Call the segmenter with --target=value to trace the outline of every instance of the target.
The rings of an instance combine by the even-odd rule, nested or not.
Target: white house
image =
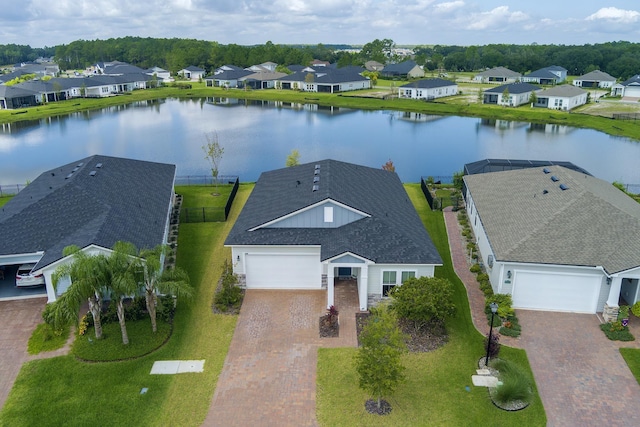
[[[502,85],[483,91],[483,104],[493,104],[513,107],[525,104],[530,102],[531,93],[541,91],[540,87],[527,83],[512,83],[508,84]]]
[[[21,264],[35,263],[32,274],[44,275],[48,301],[53,302],[66,288],[64,284],[56,289],[52,286],[51,276],[58,265],[71,261],[72,257],[63,257],[63,248],[74,244],[87,253],[109,253],[118,240],[129,241],[139,248],[151,248],[167,242],[171,209],[174,197],[173,188],[176,169],[175,165],[157,163],[98,155],[94,155],[44,172],[7,203],[0,212],[0,265],[11,268]]]
[[[522,82],[542,84],[543,85],[553,85],[564,82],[567,77],[567,70],[560,66],[553,65],[553,66],[546,67],[532,72],[521,77]]]
[[[618,83],[612,86],[612,90],[611,94],[614,96],[628,97],[633,98],[640,98],[640,73],[621,83]]]
[[[464,176],[466,205],[481,257],[489,276],[494,292],[512,294],[514,308],[591,313],[602,312],[607,320],[615,319],[621,299],[628,304],[633,304],[640,299],[640,205],[609,183],[582,172],[555,165]]]
[[[454,82],[447,80],[435,78],[437,79],[427,79],[419,80],[400,86],[399,91],[399,95],[401,98],[422,99],[428,100],[438,98],[457,95],[458,91],[458,85]]]
[[[267,172],[262,174],[225,242],[231,248],[234,271],[247,289],[327,289],[327,306],[334,305],[334,279],[340,276],[356,277],[360,310],[366,310],[369,304],[379,300],[393,287],[412,277],[433,276],[435,267],[443,263],[396,173],[332,160],[325,160]]]
[[[609,89],[616,83],[616,79],[607,73],[603,72],[599,70],[594,70],[582,76],[580,76],[573,80],[573,85],[578,87],[587,88],[598,88]]]
[[[483,71],[475,75],[473,79],[474,82],[487,83],[514,83],[518,81],[522,75],[520,73],[516,72],[504,67],[496,67],[491,69]]]
[[[371,81],[357,72],[350,68],[338,69],[331,67],[320,66],[315,68],[306,68],[302,71],[287,75],[277,79],[275,86],[280,89],[288,89],[299,90],[307,92],[320,92],[333,93],[365,89],[371,88]]]
[[[544,90],[537,93],[537,98],[534,107],[539,107],[557,110],[567,111],[587,103],[588,92],[578,87],[566,84]]]
[[[183,78],[188,79],[192,81],[197,81],[204,78],[206,73],[204,69],[194,66],[189,66],[180,70],[177,74],[182,76]]]

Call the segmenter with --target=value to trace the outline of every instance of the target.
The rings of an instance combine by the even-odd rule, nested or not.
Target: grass
[[[4,206],[7,202],[13,198],[13,195],[7,195],[9,196],[4,196],[0,197],[0,207]]]
[[[212,185],[191,185],[175,186],[175,192],[183,196],[183,207],[219,207],[224,208],[234,185],[230,184],[221,184],[216,187]],[[220,194],[215,196],[214,197],[213,193]]]
[[[515,401],[529,402],[531,395],[531,379],[523,370],[516,365],[506,360],[499,359],[495,361],[490,365],[499,371],[499,380],[503,383],[494,389],[492,395],[496,402],[505,405]]]
[[[29,354],[34,355],[44,352],[56,350],[64,346],[69,336],[70,330],[69,326],[58,334],[57,335],[47,323],[42,323],[37,325],[36,329],[33,332],[28,342],[27,350]]]
[[[37,120],[43,118],[99,109],[111,106],[162,98],[187,98],[218,97],[308,103],[313,103],[323,106],[332,106],[366,110],[387,110],[408,111],[429,114],[452,115],[537,123],[561,124],[574,127],[595,129],[611,135],[628,137],[640,141],[640,127],[634,121],[623,121],[582,113],[583,109],[577,109],[570,113],[526,106],[507,108],[500,106],[480,104],[476,102],[461,102],[459,97],[455,97],[440,99],[436,102],[425,102],[420,100],[400,99],[390,99],[386,100],[361,96],[375,90],[356,91],[336,94],[299,92],[288,90],[241,90],[237,89],[225,90],[220,88],[206,87],[204,83],[191,82],[193,88],[188,90],[166,87],[155,89],[137,90],[126,96],[120,96],[98,99],[73,99],[25,109],[13,110],[0,110],[0,123],[8,123],[25,120]],[[385,87],[387,81],[378,80],[378,87]],[[463,83],[458,86],[464,94],[466,89]],[[397,81],[394,86],[400,86],[407,82]]]
[[[640,349],[626,348],[619,348],[620,352],[632,373],[639,384],[640,384]]]
[[[72,346],[72,352],[78,358],[90,361],[112,361],[136,358],[150,353],[162,346],[171,334],[171,324],[158,319],[157,324],[158,328],[157,333],[152,334],[150,318],[126,322],[127,331],[130,342],[127,346],[123,345],[119,322],[103,323],[103,338],[96,341],[93,327],[89,328],[84,335],[76,337]]]
[[[436,276],[449,279],[455,286],[454,298],[458,309],[456,316],[448,320],[449,344],[433,352],[405,355],[404,360],[408,380],[388,399],[393,407],[391,414],[383,417],[369,414],[364,410],[364,403],[369,397],[357,387],[358,382],[353,363],[355,348],[320,349],[318,356],[317,395],[317,417],[320,424],[327,426],[376,426],[421,425],[443,426],[456,425],[483,425],[490,419],[493,426],[546,426],[546,416],[534,383],[532,402],[527,409],[516,412],[501,411],[492,404],[485,388],[471,386],[471,377],[477,367],[478,359],[484,354],[483,337],[473,326],[465,289],[453,270],[449,252],[447,236],[442,213],[430,211],[418,184],[406,184],[405,188],[430,234],[443,259],[444,265],[436,269]],[[523,369],[529,377],[533,377],[526,354],[523,350],[502,346],[500,356]]]
[[[228,221],[223,223],[198,223],[181,225],[179,236],[178,265],[187,270],[195,290],[194,298],[190,302],[179,301],[174,321],[174,332],[167,344],[152,354],[135,360],[105,363],[86,363],[78,361],[72,355],[27,362],[23,366],[0,415],[0,425],[77,426],[95,425],[107,423],[113,426],[165,426],[169,425],[192,426],[201,425],[206,415],[224,362],[237,320],[236,316],[213,314],[211,308],[213,296],[224,258],[230,257],[230,250],[223,247],[223,242],[253,187],[249,185],[241,185]],[[172,375],[148,375],[155,360],[181,360],[186,359],[205,359],[204,373]],[[149,391],[141,396],[139,391],[145,386]]]

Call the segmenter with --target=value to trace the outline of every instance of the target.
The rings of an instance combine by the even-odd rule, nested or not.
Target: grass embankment
[[[639,384],[640,384],[640,349],[628,348],[620,348],[620,352],[632,373]]]
[[[7,202],[13,198],[13,195],[8,195],[10,196],[4,196],[0,197],[0,207],[4,206]]]
[[[461,96],[440,99],[436,102],[404,99],[380,99],[362,96],[380,89],[366,90],[334,94],[301,92],[289,90],[258,90],[226,89],[207,87],[202,83],[193,82],[191,89],[180,89],[173,87],[166,87],[154,89],[138,90],[126,95],[97,99],[73,99],[25,109],[9,110],[0,110],[0,123],[8,123],[25,120],[32,120],[119,105],[161,98],[180,98],[220,97],[318,104],[322,106],[332,106],[365,110],[386,110],[409,111],[428,114],[451,115],[539,123],[547,123],[599,130],[608,134],[640,140],[640,127],[636,121],[619,121],[608,118],[575,112],[571,113],[524,106],[513,108],[466,102],[459,103]],[[464,84],[459,84],[460,91],[465,92]],[[399,86],[407,82],[397,81],[394,85]]]
[[[211,308],[213,295],[224,259],[229,257],[230,250],[223,247],[224,240],[253,187],[249,185],[241,185],[228,221],[224,223],[197,223],[180,225],[177,265],[187,270],[195,290],[194,298],[190,302],[179,301],[174,322],[174,332],[168,343],[156,352],[136,360],[106,363],[83,363],[70,356],[30,361],[24,365],[0,415],[0,425],[77,426],[95,425],[132,426],[201,425],[207,413],[238,317],[213,314]],[[205,373],[170,375],[149,375],[151,368],[155,360],[181,360],[185,359],[205,359]],[[149,388],[146,394],[139,394],[143,387]]]
[[[452,266],[444,220],[441,212],[431,212],[418,184],[407,184],[405,188],[420,215],[443,259],[444,266],[436,268],[436,276],[449,279],[455,286],[455,300],[458,310],[456,316],[448,321],[449,343],[434,352],[406,355],[404,361],[406,368],[407,380],[389,400],[394,408],[389,416],[369,415],[364,408],[364,401],[370,397],[358,388],[358,379],[352,362],[356,348],[320,349],[318,359],[317,402],[317,417],[322,426],[399,426],[419,425],[423,426],[484,425],[489,419],[492,426],[543,426],[547,423],[545,413],[536,389],[531,405],[524,410],[516,412],[503,411],[494,406],[490,400],[486,388],[472,386],[471,377],[477,367],[478,360],[484,353],[483,336],[473,327],[465,288],[455,274]],[[525,369],[533,383],[533,377],[525,351],[502,346],[500,357],[511,361]]]

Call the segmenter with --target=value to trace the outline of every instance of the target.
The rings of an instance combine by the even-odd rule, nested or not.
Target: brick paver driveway
[[[623,426],[640,425],[640,387],[619,352],[618,347],[638,347],[637,342],[625,343],[609,341],[599,329],[599,319],[595,315],[518,310],[517,314],[524,331],[519,343],[526,350],[546,412],[549,426],[558,427],[563,426]]]
[[[326,346],[356,346],[354,313],[357,309],[357,292],[342,296],[343,288],[336,287],[336,304],[340,309],[340,338],[319,338],[318,320],[326,311],[326,290],[316,291],[294,291],[250,290],[246,292],[241,311],[223,370],[218,381],[212,403],[204,425],[209,426],[315,426],[317,349]],[[352,302],[348,303],[343,298],[348,298]]]
[[[23,363],[31,358],[27,352],[27,344],[32,332],[37,324],[42,322],[41,313],[46,303],[46,298],[37,298],[9,301],[0,301],[0,410],[4,404]]]

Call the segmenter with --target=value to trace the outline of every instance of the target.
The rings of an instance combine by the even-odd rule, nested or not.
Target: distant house
[[[409,60],[400,63],[394,64],[390,64],[386,66],[381,70],[380,75],[387,78],[417,78],[424,77],[425,73],[421,67],[417,65],[415,61]]]
[[[238,79],[239,81],[240,87],[246,87],[254,89],[268,89],[275,88],[276,82],[279,79],[288,75],[286,73],[269,71],[263,71],[259,72],[252,73]]]
[[[299,90],[309,92],[319,92],[334,93],[371,88],[371,81],[356,72],[349,70],[337,69],[330,67],[317,67],[316,69],[310,68],[305,68],[306,71],[296,72],[290,75],[285,75],[277,80],[276,87],[283,89],[288,89]]]
[[[194,66],[189,66],[177,72],[177,74],[182,76],[183,78],[188,79],[192,81],[197,81],[204,78],[206,72],[204,69]]]
[[[12,86],[0,85],[0,109],[14,109],[33,106],[38,104],[36,96],[36,93],[30,90]]]
[[[567,111],[587,103],[588,92],[578,87],[566,84],[541,91],[537,93],[537,98],[534,107],[539,107],[557,110],[562,110]]]
[[[367,71],[381,71],[384,67],[384,65],[376,61],[369,61],[365,62],[364,66]]]
[[[573,81],[573,85],[578,87],[589,88],[610,88],[616,83],[616,79],[607,73],[603,72],[599,70],[594,70],[582,76],[578,77]]]
[[[565,81],[567,77],[567,70],[562,67],[553,65],[555,66],[546,67],[532,72],[523,76],[521,79],[522,82],[542,84],[543,85],[553,85],[561,83]]]
[[[612,86],[612,95],[617,96],[627,97],[634,98],[640,98],[640,73],[621,83],[618,83]]]
[[[225,68],[220,68],[211,76],[205,77],[205,83],[207,87],[212,87],[235,88],[239,87],[239,80],[254,73],[253,71],[245,70],[238,67],[232,68],[226,65]]]
[[[151,76],[156,75],[158,79],[160,79],[164,81],[168,81],[171,80],[171,76],[170,72],[159,67],[152,67],[152,68],[145,70],[145,73]]]
[[[313,67],[321,67],[326,66],[326,67],[330,66],[330,62],[326,61],[318,60],[319,59],[315,59],[311,61],[310,66]]]
[[[513,107],[525,104],[529,102],[532,92],[537,92],[541,90],[540,87],[527,83],[511,83],[492,88],[484,91],[483,100],[483,104],[493,104]],[[504,99],[505,92],[508,92],[508,98]]]
[[[504,67],[497,67],[484,71],[475,75],[473,79],[474,82],[489,83],[513,83],[518,81],[522,75],[520,73],[516,72]]]
[[[399,91],[399,95],[401,98],[422,99],[428,100],[443,97],[456,95],[458,92],[458,86],[456,83],[446,80],[437,78],[435,79],[425,79],[419,80],[400,86]]]

